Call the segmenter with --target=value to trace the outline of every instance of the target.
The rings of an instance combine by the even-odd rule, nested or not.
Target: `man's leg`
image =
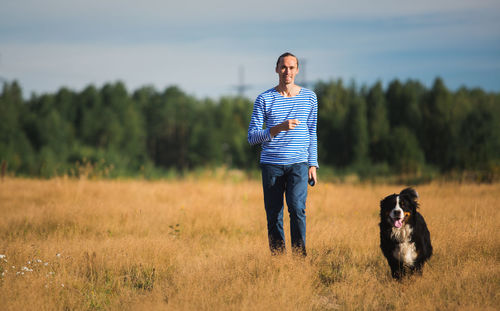
[[[266,164],[261,164],[265,209],[266,210],[269,245],[272,253],[275,254],[284,252],[285,248],[285,237],[283,229],[283,196],[285,188],[285,182],[283,174],[283,167],[278,165]]]
[[[308,177],[308,163],[298,163],[292,165],[287,168],[286,194],[286,198],[288,209],[290,216],[290,222],[291,242],[293,251],[304,256],[306,255],[306,213],[305,215],[307,193]]]

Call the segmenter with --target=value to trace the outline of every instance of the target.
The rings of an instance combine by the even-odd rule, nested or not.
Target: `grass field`
[[[379,185],[320,184],[310,189],[307,210],[308,257],[304,259],[287,255],[271,257],[267,245],[266,225],[260,183],[239,178],[226,180],[205,178],[176,181],[99,181],[63,179],[42,180],[5,178],[0,184],[0,309],[7,310],[367,310],[498,310],[500,303],[500,184],[488,185],[445,183],[419,186],[421,209],[430,229],[435,254],[421,276],[400,282],[393,281],[379,247],[378,219],[379,201],[388,194],[400,191],[403,186]]]

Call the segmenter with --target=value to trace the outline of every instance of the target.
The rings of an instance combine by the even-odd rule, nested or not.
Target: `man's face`
[[[293,84],[296,75],[299,72],[296,58],[292,56],[286,56],[281,58],[276,69],[276,73],[278,73],[280,83],[289,84]]]

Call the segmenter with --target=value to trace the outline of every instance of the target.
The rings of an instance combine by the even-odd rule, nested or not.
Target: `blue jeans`
[[[300,163],[289,165],[278,165],[261,163],[265,209],[267,217],[267,223],[269,243],[270,249],[273,254],[285,252],[285,237],[283,229],[283,222],[284,194],[285,194],[290,220],[291,243],[293,252],[306,256],[306,224],[305,205],[307,196],[308,174],[308,163]]]

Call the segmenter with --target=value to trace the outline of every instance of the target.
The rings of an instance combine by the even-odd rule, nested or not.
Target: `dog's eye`
[[[404,212],[405,217],[409,217],[410,216],[410,212]]]

